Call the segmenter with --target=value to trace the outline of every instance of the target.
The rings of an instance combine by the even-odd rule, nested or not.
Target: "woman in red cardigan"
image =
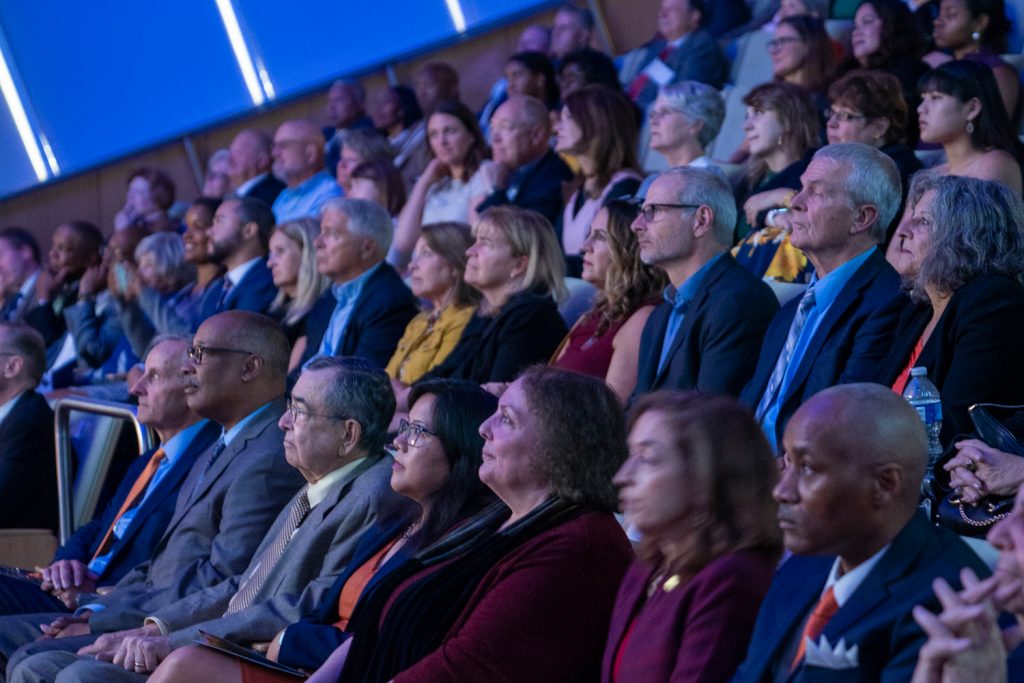
[[[631,524],[643,534],[636,561],[630,566],[619,592],[603,659],[602,683],[635,683],[657,681],[714,683],[729,680],[745,655],[760,603],[770,584],[782,548],[771,491],[778,472],[771,449],[751,415],[732,398],[701,393],[665,391],[646,395],[636,403],[630,415],[630,457],[615,476],[622,508]]]

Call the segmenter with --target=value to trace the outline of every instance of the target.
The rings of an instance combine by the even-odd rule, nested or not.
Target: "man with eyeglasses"
[[[196,331],[182,372],[188,409],[220,425],[221,437],[199,457],[180,489],[175,510],[150,558],[127,573],[109,592],[90,601],[70,617],[52,614],[55,620],[43,629],[45,634],[66,636],[30,645],[35,648],[74,650],[95,640],[98,634],[138,626],[154,610],[238,576],[246,568],[271,524],[304,480],[283,458],[283,435],[276,425],[285,409],[284,393],[289,353],[288,341],[279,325],[265,316],[243,311],[231,311],[211,317]],[[5,624],[0,641],[0,670],[19,645],[33,640],[39,633],[39,624],[48,622],[43,615],[25,619],[19,628]],[[19,659],[33,650],[23,649]]]
[[[323,134],[312,122],[302,119],[295,119],[281,124],[274,136],[272,148],[273,174],[287,185],[276,198],[272,208],[278,224],[303,217],[318,217],[323,203],[333,197],[341,196],[341,190],[325,167]]]
[[[278,425],[284,432],[285,457],[290,465],[302,473],[307,483],[277,517],[246,569],[231,579],[168,604],[151,603],[143,628],[106,635],[78,656],[71,652],[43,652],[22,662],[14,680],[45,678],[66,667],[63,677],[81,681],[139,681],[139,675],[149,674],[175,649],[193,644],[200,630],[241,643],[266,642],[321,601],[351,557],[359,539],[373,525],[380,511],[403,504],[397,494],[388,494],[392,460],[384,454],[387,427],[396,405],[387,374],[359,358],[317,358],[301,375]],[[212,354],[212,349],[196,347],[196,354]]]
[[[664,292],[664,301],[651,313],[642,332],[637,382],[633,397],[659,389],[688,389],[737,395],[753,372],[765,330],[779,306],[769,287],[738,264],[729,252],[736,219],[735,199],[727,181],[709,170],[683,166],[660,174],[650,187],[632,229],[636,233],[642,261],[665,270],[671,283]]]

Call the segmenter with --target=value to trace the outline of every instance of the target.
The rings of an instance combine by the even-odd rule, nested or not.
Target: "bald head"
[[[292,188],[310,177],[324,167],[324,139],[316,125],[304,118],[284,122],[277,130],[274,137],[272,152],[274,174]]]
[[[494,113],[491,120],[492,149],[494,161],[514,169],[536,160],[547,152],[550,135],[550,123],[546,106],[539,99],[529,96],[510,96]]]

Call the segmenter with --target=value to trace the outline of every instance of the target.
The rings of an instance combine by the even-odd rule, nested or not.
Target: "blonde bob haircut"
[[[527,257],[527,268],[522,278],[520,291],[539,289],[546,290],[559,303],[569,295],[564,283],[565,267],[561,248],[557,241],[553,227],[546,218],[536,211],[506,205],[488,208],[480,216],[473,229],[474,238],[484,227],[499,231],[509,243],[514,257]]]

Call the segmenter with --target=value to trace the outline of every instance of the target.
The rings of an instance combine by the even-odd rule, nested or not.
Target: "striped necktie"
[[[756,418],[761,423],[768,411],[776,400],[794,351],[811,309],[815,306],[815,295],[812,286],[806,290],[800,301],[782,350],[779,356],[765,391],[757,407]]]

